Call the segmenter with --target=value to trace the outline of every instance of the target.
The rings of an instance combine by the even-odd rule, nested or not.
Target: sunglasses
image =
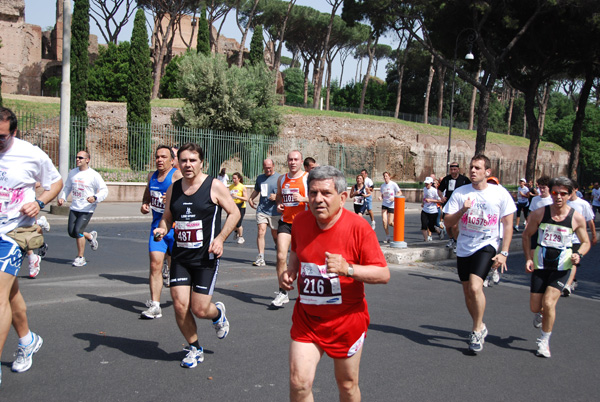
[[[78,160],[82,160],[87,158],[86,157],[78,156],[76,156],[77,161]]]
[[[552,191],[551,194],[555,196],[560,195],[561,197],[565,197],[569,195],[570,195],[570,193],[566,191],[562,191],[558,192],[556,191]]]

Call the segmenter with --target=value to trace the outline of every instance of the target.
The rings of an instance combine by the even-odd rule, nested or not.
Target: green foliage
[[[161,79],[160,86],[159,90],[162,98],[180,98],[181,96],[178,86],[178,82],[180,79],[179,63],[181,59],[181,56],[175,56],[169,63],[166,68],[165,73]]]
[[[62,81],[60,77],[58,77],[54,76],[47,79],[44,83],[44,88],[51,94],[53,94],[53,96],[58,97],[60,93],[61,83]]]
[[[152,152],[150,148],[151,144],[150,132],[151,114],[150,104],[152,81],[152,75],[147,31],[145,25],[145,15],[141,8],[136,13],[132,34],[129,64],[129,84],[127,94],[128,149],[128,156],[130,165],[133,170],[145,170]]]
[[[186,101],[183,107],[174,117],[174,124],[194,128],[208,128],[218,130],[238,132],[250,132],[269,135],[277,135],[281,121],[279,113],[275,108],[277,97],[275,91],[273,74],[264,65],[250,66],[245,68],[229,67],[224,57],[220,55],[213,57],[200,54],[187,54],[181,59],[180,66],[181,75],[180,90]]]
[[[105,47],[100,47],[98,58],[89,71],[89,94],[88,99],[96,101],[125,102],[130,78],[129,73],[130,42],[123,42],[118,45],[110,43]]]
[[[258,25],[254,27],[253,35],[251,39],[249,57],[249,63],[252,65],[256,65],[260,63],[264,63],[263,33],[262,25]]]
[[[386,84],[373,77],[369,81],[366,94],[364,107],[365,109],[388,110],[388,100],[390,95]],[[345,87],[333,92],[332,100],[332,104],[339,107],[357,108],[359,107],[363,84],[360,82],[357,83],[353,81],[344,86]]]
[[[295,105],[299,105],[303,103],[304,91],[304,73],[298,68],[289,68],[283,71],[284,83],[284,88],[286,99],[286,104]],[[310,96],[309,103],[312,103],[313,85],[310,81],[308,91]]]
[[[201,53],[205,55],[210,55],[210,34],[208,22],[206,18],[206,7],[203,7],[198,23],[197,46],[197,52]]]

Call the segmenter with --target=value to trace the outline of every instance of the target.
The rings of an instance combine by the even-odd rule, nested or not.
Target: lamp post
[[[452,136],[453,116],[454,104],[455,88],[456,66],[458,45],[461,35],[466,32],[470,32],[467,38],[467,43],[469,47],[469,53],[465,56],[465,60],[473,60],[474,56],[472,52],[472,45],[477,38],[477,33],[474,29],[470,28],[465,28],[457,35],[454,52],[453,63],[452,79],[451,100],[450,112],[449,133],[448,137],[447,160],[447,170],[446,174],[449,174],[449,170],[451,150],[451,140]]]

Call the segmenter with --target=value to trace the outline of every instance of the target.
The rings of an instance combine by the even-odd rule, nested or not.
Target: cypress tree
[[[2,105],[3,101],[1,92],[2,82],[2,77],[0,73],[0,107],[2,107]],[[2,46],[2,41],[0,38],[0,48],[2,48],[3,44]]]
[[[206,7],[203,7],[198,23],[197,46],[197,52],[206,55],[210,55],[210,33],[207,19],[206,18]]]
[[[254,27],[254,31],[252,36],[250,45],[249,62],[252,65],[257,65],[260,63],[264,63],[263,33],[263,29],[262,25],[258,25]]]
[[[150,104],[152,84],[152,72],[145,16],[143,9],[138,9],[135,16],[131,40],[129,67],[129,83],[127,97],[128,148],[128,156],[130,165],[133,170],[145,170],[151,153],[151,134],[150,130],[151,118],[151,108]]]
[[[71,117],[77,118],[76,123],[72,124],[70,135],[70,144],[71,156],[80,150],[86,149],[85,129],[87,124],[87,114],[86,105],[88,89],[89,47],[89,0],[75,0],[72,22],[71,65],[71,80],[72,84],[71,93]]]

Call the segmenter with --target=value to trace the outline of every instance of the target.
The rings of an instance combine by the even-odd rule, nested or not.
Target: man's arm
[[[526,272],[533,272],[533,251],[531,247],[531,237],[535,234],[538,229],[540,224],[543,217],[544,210],[545,209],[541,208],[530,213],[528,217],[528,222],[522,235],[522,244],[524,255],[526,262]]]
[[[283,290],[289,291],[294,289],[293,284],[297,277],[300,264],[297,255],[294,251],[290,251],[289,257],[289,261],[286,269],[281,275],[279,279],[280,285]]]
[[[591,245],[596,245],[597,243],[597,236],[596,232],[595,223],[593,219],[587,222],[588,226],[591,232]]]
[[[260,194],[255,190],[257,189],[254,189],[250,196],[248,200],[248,204],[254,209],[258,208],[257,207],[255,203],[254,204],[254,199]]]
[[[464,203],[462,207],[456,212],[445,216],[444,221],[446,227],[452,227],[456,225],[464,214],[465,213],[469,210],[472,204],[470,198],[467,198]]]
[[[63,187],[63,183],[62,179],[58,179],[58,180],[51,184],[49,190],[44,190],[36,199],[43,202],[45,204],[47,204],[53,200],[59,193]],[[37,216],[41,209],[39,204],[35,201],[28,203],[24,204],[21,209],[21,213],[22,213],[30,217],[34,217]]]
[[[503,230],[502,247],[501,251],[508,253],[512,239],[513,231],[513,224],[514,214],[512,213],[501,218],[501,222],[503,226]],[[501,272],[507,271],[506,261],[507,257],[499,253],[493,258],[494,263],[493,268],[501,267]]]
[[[213,180],[211,188],[211,192],[214,202],[225,210],[228,215],[226,219],[225,223],[218,236],[216,236],[209,246],[209,253],[213,253],[218,258],[223,254],[223,243],[235,228],[241,216],[240,212],[227,189],[224,185],[217,180]]]
[[[170,208],[171,198],[173,185],[170,185],[166,193],[165,208],[161,219],[157,227],[153,233],[156,240],[161,240],[169,231],[173,226],[173,219]]]
[[[149,173],[147,179],[147,184],[143,194],[142,203],[140,210],[141,214],[148,214],[150,211],[150,206],[151,198],[150,194],[149,185],[151,179],[152,173]]]
[[[367,265],[350,264],[339,254],[333,254],[326,252],[326,258],[327,272],[337,274],[343,276],[348,276],[348,270],[351,265],[354,271],[352,277],[354,279],[365,283],[374,284],[387,284],[390,278],[390,272],[387,264],[385,267],[372,265]]]

